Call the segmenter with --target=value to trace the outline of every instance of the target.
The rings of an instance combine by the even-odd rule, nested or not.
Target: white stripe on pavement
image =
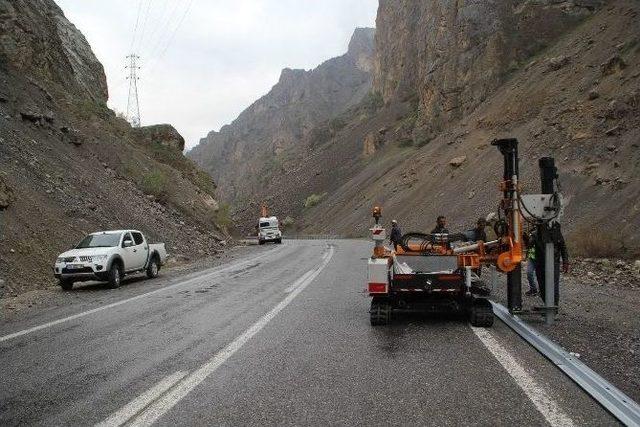
[[[281,250],[275,249],[267,252],[256,257],[221,268],[217,268],[213,271],[202,275],[149,292],[99,307],[73,315],[36,326],[20,331],[0,337],[0,342],[6,341],[44,329],[66,322],[80,318],[98,312],[137,300],[158,293],[180,286],[191,284],[193,282],[209,279],[229,270],[244,266],[249,263]]]
[[[550,392],[536,382],[508,351],[504,349],[492,335],[489,331],[483,328],[471,327],[475,334],[509,374],[516,382],[551,426],[576,426],[573,421],[560,407],[551,396]]]
[[[330,261],[334,253],[334,247],[330,246],[321,263],[304,275],[305,279],[286,296],[283,300],[235,339],[200,367],[181,381],[174,387],[148,406],[134,419],[126,425],[133,427],[150,426],[166,413],[210,375],[216,371],[220,366],[262,329],[279,313],[286,307],[320,274]]]
[[[125,406],[105,420],[95,426],[98,427],[105,427],[120,426],[151,403],[158,398],[179,381],[187,375],[187,372],[183,371],[179,371],[165,378],[134,400]]]

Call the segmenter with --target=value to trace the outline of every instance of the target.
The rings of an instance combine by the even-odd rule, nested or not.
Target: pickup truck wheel
[[[113,289],[118,288],[120,285],[122,278],[121,268],[119,262],[114,262],[111,267],[108,274],[108,286]]]
[[[59,281],[59,285],[63,290],[67,291],[72,290],[73,286],[73,281],[68,279],[60,279]]]
[[[154,256],[151,260],[146,270],[146,274],[149,279],[154,278],[158,275],[159,269],[159,264],[157,260],[157,257]]]

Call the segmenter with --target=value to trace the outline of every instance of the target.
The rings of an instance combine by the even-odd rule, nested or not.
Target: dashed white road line
[[[491,334],[487,329],[472,327],[474,333],[515,381],[533,403],[536,408],[543,416],[551,426],[575,426],[574,422],[561,408],[551,396],[549,391],[539,384],[518,362]]]
[[[105,310],[112,308],[168,290],[180,286],[184,286],[195,282],[209,279],[227,271],[240,267],[272,254],[282,249],[275,249],[247,260],[242,261],[222,268],[218,268],[211,272],[181,282],[166,286],[156,290],[145,293],[109,304],[49,322],[0,337],[0,343],[47,328],[66,322],[80,318]]]
[[[165,378],[137,398],[103,421],[96,425],[96,427],[107,427],[120,426],[163,394],[188,374],[184,371],[179,371]]]
[[[111,426],[118,426],[125,423],[129,426],[134,426],[138,427],[151,425],[166,413],[210,375],[216,371],[220,366],[262,329],[287,306],[320,274],[330,261],[334,253],[334,249],[332,245],[325,254],[321,263],[297,280],[297,286],[279,303],[224,348],[196,370],[183,379],[163,395],[149,405],[132,420],[118,418],[119,424],[107,424]],[[133,407],[133,403],[152,391],[150,390],[104,421],[112,419],[118,413],[129,413],[124,408]]]

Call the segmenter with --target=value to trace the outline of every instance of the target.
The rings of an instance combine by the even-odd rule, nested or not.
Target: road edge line
[[[576,425],[572,418],[564,412],[559,404],[551,397],[547,389],[536,381],[509,351],[505,349],[489,331],[483,328],[471,327],[472,331],[511,377],[534,405],[539,412],[551,426],[574,426]]]

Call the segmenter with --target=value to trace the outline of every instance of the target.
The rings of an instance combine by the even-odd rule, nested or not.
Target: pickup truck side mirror
[[[133,246],[133,241],[131,240],[124,240],[123,243],[123,247],[129,247]]]

